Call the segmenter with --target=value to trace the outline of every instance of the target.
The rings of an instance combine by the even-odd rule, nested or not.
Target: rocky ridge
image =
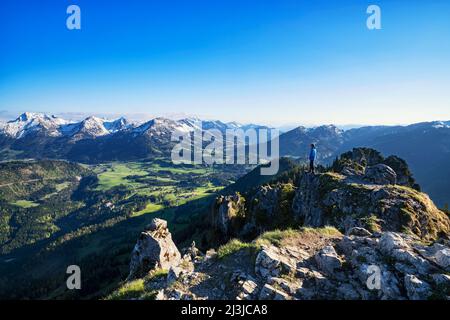
[[[144,281],[143,297],[151,292],[153,298],[163,300],[182,299],[263,300],[360,299],[368,300],[379,299],[411,300],[450,299],[450,244],[447,240],[424,245],[418,237],[392,232],[382,232],[372,233],[366,229],[355,227],[347,235],[343,235],[333,228],[305,228],[297,230],[268,232],[249,244],[241,243],[235,240],[221,247],[217,251],[211,250],[204,255],[195,248],[195,244],[184,250],[184,256],[179,260],[174,260],[166,267],[168,271],[162,275],[158,268],[151,269]]]
[[[426,240],[434,240],[450,234],[450,221],[447,215],[436,207],[427,194],[420,192],[420,188],[414,180],[405,161],[393,155],[385,159],[374,149],[359,148],[344,154],[326,171],[315,175],[303,173],[287,182],[276,182],[258,187],[255,192],[242,195],[238,194],[219,197],[214,204],[211,217],[215,228],[225,239],[235,237],[250,239],[254,238],[263,231],[280,228],[303,226],[318,227],[329,225],[337,228],[344,233],[354,227],[362,227],[373,231],[386,231],[403,232],[416,235]]]

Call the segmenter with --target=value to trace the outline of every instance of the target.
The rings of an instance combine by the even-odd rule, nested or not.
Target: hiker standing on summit
[[[310,171],[308,172],[315,174],[314,166],[314,162],[317,154],[317,152],[316,148],[314,144],[311,144],[311,148],[309,156],[310,164]]]

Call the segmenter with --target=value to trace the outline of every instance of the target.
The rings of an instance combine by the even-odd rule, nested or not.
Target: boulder
[[[361,298],[361,295],[355,289],[351,284],[347,283],[343,283],[342,285],[338,286],[337,291],[339,297],[345,300],[356,300]]]
[[[386,232],[381,236],[379,244],[380,251],[384,253],[389,255],[392,254],[393,250],[396,249],[401,249],[408,248],[408,244],[400,234],[392,232]]]
[[[354,235],[352,236],[368,237],[372,236],[372,233],[367,230],[367,229],[359,227],[353,227],[348,231],[348,235],[350,236]]]
[[[157,269],[164,269],[169,270],[172,266],[176,266],[180,263],[181,257],[180,253],[172,240],[171,234],[167,228],[167,221],[158,218],[152,220],[146,231],[142,232],[133,250],[130,265],[130,271],[129,278],[137,277],[147,274],[150,270]]]
[[[267,283],[270,285],[275,285],[280,288],[281,288],[287,293],[291,295],[294,295],[301,285],[301,281],[295,280],[294,281],[281,278],[273,277],[268,279]]]
[[[363,178],[367,181],[371,182],[375,184],[383,185],[392,184],[396,184],[397,179],[397,175],[395,171],[390,167],[384,164],[375,164],[377,165],[367,167]]]
[[[253,300],[257,297],[256,295],[258,291],[258,287],[257,283],[253,280],[249,278],[237,281],[240,288],[238,291],[238,294],[236,298],[238,300]]]
[[[342,267],[342,263],[333,246],[326,246],[320,250],[315,256],[315,260],[319,268],[319,269],[323,271],[329,275],[334,275],[336,270],[341,268]]]
[[[442,248],[444,249],[437,250],[435,254],[435,259],[437,264],[443,268],[448,269],[450,266],[450,249],[448,248]]]
[[[420,280],[420,279],[413,275],[406,275],[404,279],[405,286],[409,300],[425,300],[431,296],[432,292],[430,285],[424,281]]]
[[[289,300],[290,298],[288,294],[282,291],[277,289],[269,284],[265,284],[261,291],[259,296],[259,300]]]
[[[198,257],[202,257],[203,255],[200,250],[196,247],[196,244],[194,240],[189,247],[182,250],[183,254],[183,259],[189,260],[191,261],[195,261]]]
[[[446,274],[434,274],[433,273],[432,278],[435,284],[443,288],[448,292],[450,292],[450,276]]]
[[[295,261],[288,255],[286,251],[278,248],[274,246],[266,246],[259,252],[256,258],[255,263],[255,272],[263,277],[263,278],[276,277],[284,273],[295,272],[296,268]]]
[[[389,271],[384,268],[383,269],[385,270],[382,270],[381,275],[381,284],[380,288],[381,294],[381,299],[386,300],[403,300],[400,287],[400,281],[393,272]]]

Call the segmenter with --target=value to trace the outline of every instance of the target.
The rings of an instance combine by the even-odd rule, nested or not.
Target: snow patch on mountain
[[[0,126],[0,132],[11,138],[20,139],[30,135],[40,133],[50,137],[70,137],[77,136],[78,138],[91,137],[98,137],[114,133],[131,128],[133,126],[124,117],[116,120],[107,120],[92,116],[80,122],[71,122],[55,116],[38,113],[25,112],[16,119],[8,122]]]
[[[19,139],[24,137],[31,133],[41,132],[45,132],[48,136],[60,136],[59,128],[63,125],[67,124],[67,121],[52,115],[53,116],[49,116],[44,114],[26,112],[21,115],[16,119],[12,121],[7,122],[1,129],[4,134],[12,138]]]

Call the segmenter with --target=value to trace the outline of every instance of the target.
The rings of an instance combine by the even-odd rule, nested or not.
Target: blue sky
[[[254,0],[140,0],[117,1],[97,0],[1,0],[0,8],[0,116],[10,117],[24,111],[35,111],[59,114],[72,114],[150,115],[183,114],[234,121],[280,124],[292,123],[305,124],[336,123],[387,124],[450,119],[450,2],[402,0],[377,1],[281,0],[274,1]],[[366,27],[366,9],[370,3],[379,5],[382,11],[382,30],[369,31]],[[66,9],[71,3],[81,7],[81,30],[67,30],[66,25]]]

